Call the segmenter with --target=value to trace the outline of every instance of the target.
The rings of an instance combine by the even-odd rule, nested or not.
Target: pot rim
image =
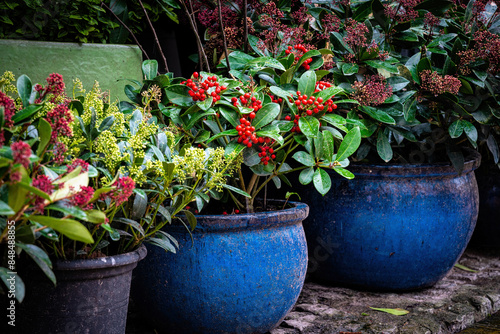
[[[147,254],[147,250],[144,244],[138,248],[130,252],[122,254],[108,256],[92,259],[63,260],[59,260],[53,261],[54,269],[61,270],[84,270],[99,269],[104,268],[125,266],[136,263],[143,259]]]
[[[390,163],[382,164],[378,163],[374,164],[366,163],[354,163],[347,167],[355,176],[371,176],[394,177],[410,178],[413,177],[454,177],[470,173],[477,169],[479,166],[481,161],[481,157],[479,153],[469,155],[466,159],[463,170],[459,174],[457,171],[450,163],[432,163],[412,164]]]
[[[195,215],[197,220],[197,224],[194,231],[202,231],[206,232],[211,231],[231,230],[252,229],[271,227],[277,227],[289,225],[294,225],[302,222],[309,215],[309,206],[303,202],[288,201],[287,203],[294,206],[283,210],[267,211],[252,213],[246,213],[231,215]],[[169,225],[168,230],[179,228],[186,231],[185,225]],[[268,202],[275,203],[285,203],[285,200],[274,200],[272,199]]]

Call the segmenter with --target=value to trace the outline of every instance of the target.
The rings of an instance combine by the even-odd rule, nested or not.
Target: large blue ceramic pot
[[[184,226],[168,226],[166,231],[179,241],[179,251],[175,254],[166,252],[158,247],[148,247],[148,255],[136,272],[132,290],[132,297],[138,309],[163,332],[184,334],[207,333],[264,333],[279,325],[295,303],[302,289],[307,269],[307,247],[302,222],[308,213],[308,205],[293,202],[293,208],[252,214],[197,216],[197,226],[190,237]]]
[[[412,290],[431,286],[441,279],[450,271],[465,249],[470,239],[477,219],[479,199],[477,183],[473,171],[480,164],[478,159],[466,163],[463,171],[459,176],[451,165],[353,165],[349,168],[355,175],[354,180],[347,180],[331,172],[333,185],[328,194],[322,198],[311,191],[303,200],[310,205],[311,214],[304,224],[309,247],[309,271],[316,279],[329,284],[342,285],[371,290]]]

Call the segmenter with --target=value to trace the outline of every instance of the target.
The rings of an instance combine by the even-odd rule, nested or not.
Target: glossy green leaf
[[[280,108],[279,104],[275,103],[269,103],[265,105],[256,113],[256,116],[252,122],[252,126],[254,126],[256,130],[260,129],[271,122],[276,119],[280,112]]]
[[[39,119],[38,132],[40,139],[39,145],[36,154],[40,157],[45,150],[50,141],[52,132],[52,129],[49,123],[43,118]]]
[[[27,119],[28,119],[41,109],[42,107],[41,105],[37,105],[31,104],[33,105],[29,105],[25,108],[18,112],[13,115],[11,119],[14,124],[17,124]]]
[[[85,221],[96,224],[102,224],[106,222],[106,217],[105,213],[99,210],[95,209],[91,210],[89,210],[85,211],[86,215],[86,217]]]
[[[0,267],[0,278],[8,289],[9,289],[11,282],[11,278],[14,277],[15,290],[15,294],[16,300],[20,303],[24,300],[25,294],[25,287],[24,283],[19,275],[12,273],[12,271],[7,269],[8,268]]]
[[[322,133],[322,141],[323,139],[322,148],[322,158],[330,162],[332,162],[333,154],[334,156],[334,144],[335,140],[333,135],[330,131],[326,130],[325,129]]]
[[[358,148],[361,142],[361,135],[359,127],[355,127],[349,131],[345,136],[338,150],[336,160],[339,161],[346,159],[354,153]]]
[[[186,107],[188,107],[192,105],[192,99],[189,95],[188,93],[189,89],[187,86],[178,84],[180,85],[172,85],[166,88],[165,91],[166,95],[170,102],[179,106]]]
[[[244,191],[240,189],[227,184],[223,184],[222,186],[226,189],[227,189],[233,192],[248,198],[251,198],[251,196],[247,193]]]
[[[315,138],[317,137],[319,133],[320,123],[318,119],[312,116],[303,116],[299,118],[299,127],[301,131],[304,135],[308,137]]]
[[[143,76],[144,76],[146,80],[152,80],[157,76],[158,70],[158,62],[153,59],[149,59],[142,62],[142,68]]]
[[[310,96],[314,93],[316,82],[316,75],[314,71],[307,71],[302,74],[302,75],[299,80],[298,85],[298,90],[304,95]]]
[[[44,250],[37,246],[32,244],[16,243],[16,246],[24,250],[35,262],[44,273],[55,285],[56,283],[56,278],[54,273],[52,270],[52,263],[47,254]]]
[[[461,120],[456,120],[449,126],[448,131],[451,137],[453,138],[457,138],[461,136],[464,130],[464,122]]]
[[[114,219],[114,221],[122,223],[131,227],[138,232],[141,236],[145,236],[145,232],[143,228],[138,222],[134,220],[121,217],[122,218]]]
[[[355,176],[352,172],[348,171],[348,170],[341,167],[335,167],[332,169],[340,175],[347,179],[353,179]]]
[[[26,107],[30,105],[30,98],[32,91],[32,83],[29,77],[23,74],[24,75],[19,76],[18,80],[17,81],[17,88],[19,96],[20,97],[24,107]]]
[[[316,164],[313,156],[308,153],[304,151],[298,151],[292,156],[295,160],[306,166],[311,167],[316,165],[314,164]]]
[[[468,138],[473,142],[477,142],[478,136],[478,132],[476,128],[473,124],[468,121],[463,120],[462,122],[464,126],[464,131]]]
[[[11,207],[6,203],[5,202],[0,200],[0,216],[9,216],[15,214],[15,210],[14,212]]]
[[[82,220],[86,220],[87,218],[85,211],[78,207],[70,205],[67,203],[62,202],[64,201],[60,201],[46,206],[46,209],[53,210],[63,213],[66,215],[69,215]]]
[[[458,263],[457,263],[453,266],[455,267],[462,270],[470,272],[477,273],[478,271],[479,270],[475,270],[467,267]]]
[[[73,240],[79,241],[90,244],[94,243],[92,236],[85,226],[77,221],[70,219],[61,219],[52,217],[35,215],[31,215],[29,219],[32,221],[37,222],[45,226],[51,227],[51,228],[68,237]]]
[[[299,181],[301,184],[306,185],[312,182],[314,174],[314,169],[313,167],[309,167],[307,168],[302,170],[299,175]]]
[[[377,138],[377,143],[376,145],[379,156],[386,162],[390,161],[393,157],[393,151],[390,143],[388,138],[384,133],[383,131],[379,130]]]
[[[396,124],[396,122],[393,117],[392,117],[384,111],[383,110],[368,106],[362,106],[361,105],[360,110],[371,117],[375,120],[383,123],[390,124]]]
[[[319,168],[314,172],[313,179],[313,183],[316,190],[322,195],[324,195],[330,190],[331,186],[331,179],[327,172],[320,168]]]

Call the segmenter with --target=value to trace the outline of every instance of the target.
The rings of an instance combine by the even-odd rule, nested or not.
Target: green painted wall
[[[82,81],[86,90],[91,88],[95,80],[99,82],[101,89],[110,91],[111,100],[127,98],[124,92],[124,85],[131,83],[126,79],[142,80],[141,64],[142,60],[142,54],[138,46],[126,45],[96,44],[62,43],[54,42],[44,42],[17,40],[0,40],[0,74],[7,70],[13,71],[17,79],[21,74],[26,74],[33,83],[47,84],[45,80],[51,73],[59,73],[63,76],[68,96],[72,97],[73,79],[78,78]]]

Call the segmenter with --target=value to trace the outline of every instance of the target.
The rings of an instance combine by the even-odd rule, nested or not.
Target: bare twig
[[[203,60],[204,60],[207,66],[208,72],[210,72],[210,65],[208,61],[208,59],[205,52],[204,53],[203,47],[198,31],[196,23],[193,16],[194,16],[191,0],[186,0],[190,2],[189,3],[191,9],[191,13],[190,11],[186,5],[184,0],[180,0],[179,3],[180,2],[184,9],[189,20],[190,25],[195,35],[198,47],[198,51],[200,58],[200,66],[202,71],[203,69]]]
[[[146,58],[146,59],[150,59],[148,55],[141,45],[137,39],[135,35],[123,21],[103,2],[101,2],[101,6],[108,10],[117,20],[131,35],[134,40],[136,44],[140,49]]]
[[[248,13],[247,6],[247,0],[244,0],[244,23],[243,21],[244,27],[244,42],[243,40],[244,46],[244,52],[247,53],[248,53],[248,21],[247,17]]]
[[[218,0],[218,11],[220,26],[222,34],[223,40],[224,52],[226,60],[226,64],[229,72],[231,70],[230,67],[228,55],[228,50],[226,38],[223,21],[222,16],[222,12],[221,7],[222,5],[221,0]]]
[[[161,56],[164,63],[164,65],[166,72],[169,72],[169,70],[166,58],[164,54],[161,46],[159,41],[155,30],[152,24],[146,9],[145,8],[141,0],[138,0],[139,3],[145,14],[146,18],[147,21],[154,36],[155,41],[159,50]]]

